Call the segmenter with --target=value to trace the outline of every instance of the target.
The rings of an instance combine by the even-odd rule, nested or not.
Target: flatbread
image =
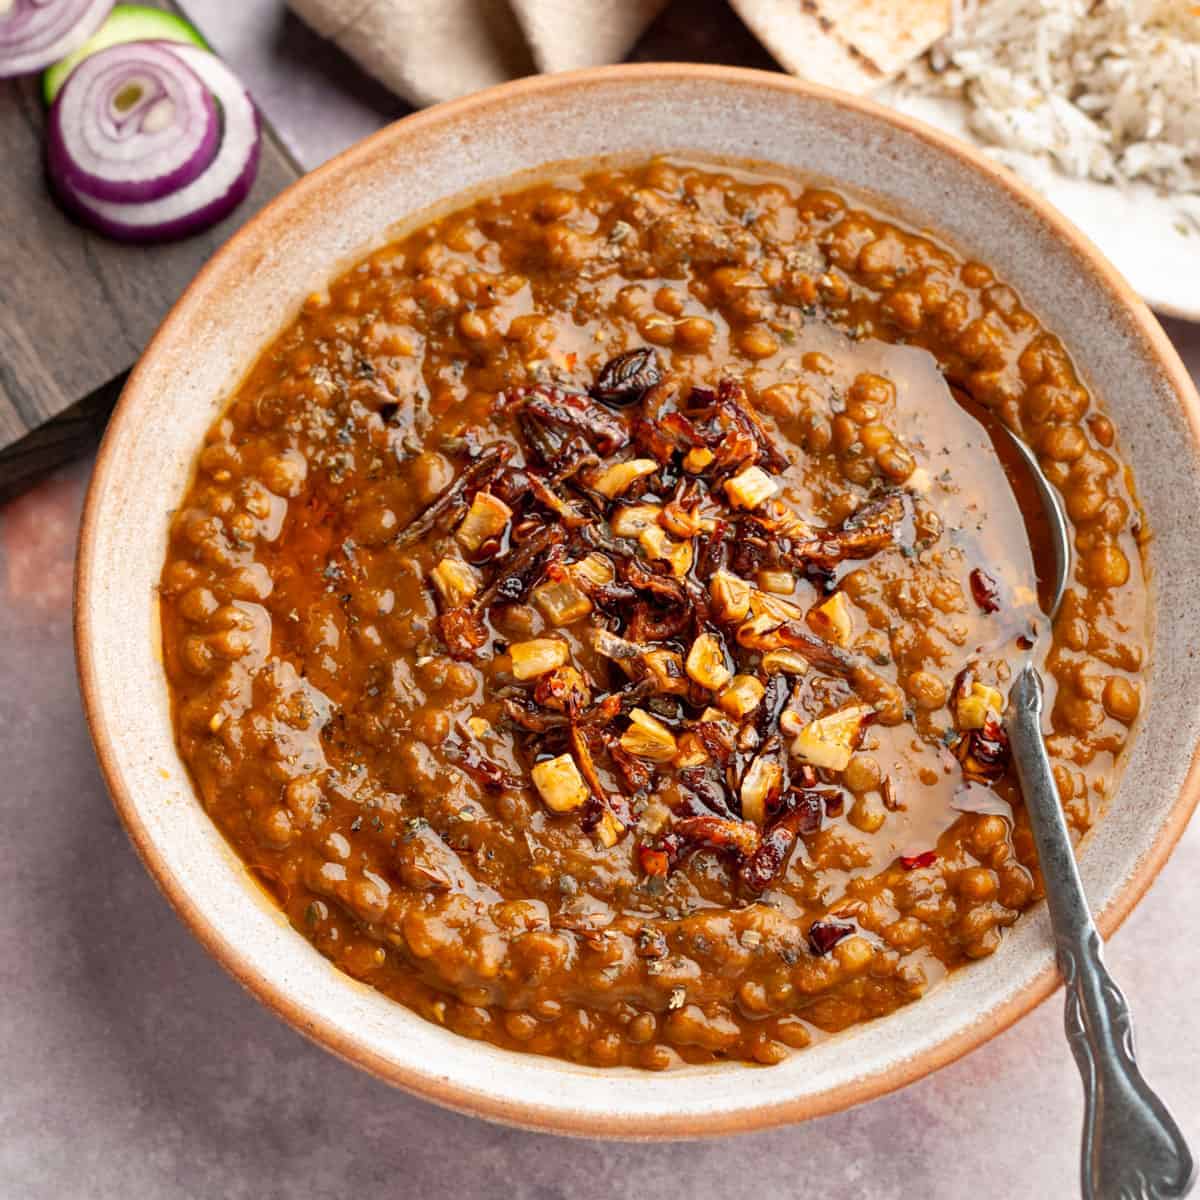
[[[891,79],[948,32],[951,26],[951,0],[730,0],[740,17],[772,54],[790,72],[811,81],[857,93],[867,93]]]

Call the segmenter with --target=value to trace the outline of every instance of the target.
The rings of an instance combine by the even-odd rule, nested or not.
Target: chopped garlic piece
[[[543,801],[553,812],[564,813],[578,808],[586,803],[589,793],[585,782],[571,754],[565,753],[558,757],[535,764],[531,770],[531,778]]]
[[[582,559],[572,564],[569,569],[577,578],[582,577],[595,584],[599,585],[611,582],[615,577],[615,569],[610,561],[606,556],[593,552]]]
[[[764,591],[752,590],[750,598],[750,609],[755,616],[767,615],[781,622],[800,619],[804,616],[802,608],[791,600]]]
[[[795,577],[791,572],[782,570],[762,570],[756,574],[756,583],[764,592],[787,596],[793,593],[795,586]]]
[[[476,494],[466,515],[456,531],[456,537],[460,544],[470,552],[477,551],[488,539],[499,536],[503,532],[512,516],[512,510],[501,500],[484,490]]]
[[[765,823],[768,801],[772,792],[780,787],[782,782],[782,766],[772,759],[760,756],[752,763],[743,780],[740,793],[742,819],[761,825]]]
[[[611,520],[611,530],[616,537],[636,537],[644,530],[651,527],[657,527],[661,506],[647,503],[619,507]]]
[[[456,608],[462,606],[478,592],[478,580],[472,568],[461,560],[449,558],[444,558],[432,569],[431,578],[442,600],[447,608]]]
[[[752,675],[740,674],[735,676],[728,686],[723,690],[718,698],[718,704],[722,710],[734,717],[739,719],[751,712],[759,705],[765,692],[763,684]]]
[[[630,724],[620,739],[620,745],[627,753],[656,762],[667,762],[674,758],[678,749],[675,736],[665,725],[643,709],[633,708],[629,714]]]
[[[763,670],[770,674],[782,673],[792,675],[804,675],[808,669],[808,661],[796,651],[787,649],[771,650],[764,654],[761,663]]]
[[[606,810],[602,815],[600,821],[592,832],[605,848],[610,848],[615,845],[625,831],[625,827],[611,812]]]
[[[693,547],[690,541],[676,541],[671,538],[659,527],[655,525],[643,529],[638,536],[639,543],[650,558],[669,563],[673,574],[680,579],[691,569],[694,555]]]
[[[678,769],[700,766],[708,762],[708,754],[700,740],[693,732],[683,732],[678,739],[678,751],[673,761],[673,765]]]
[[[725,482],[725,490],[731,504],[737,507],[749,510],[756,508],[776,493],[778,485],[773,478],[757,466],[750,466]]]
[[[837,771],[844,770],[850,759],[862,730],[874,710],[866,706],[852,706],[810,722],[799,731],[791,745],[792,754],[817,767]]]
[[[794,737],[804,729],[806,723],[801,715],[793,709],[787,709],[781,714],[779,725],[781,732],[790,737]]]
[[[724,650],[713,634],[703,633],[694,641],[689,651],[685,666],[687,673],[696,683],[711,690],[718,690],[731,680],[732,673],[726,664]]]
[[[558,638],[540,638],[513,644],[509,647],[513,675],[519,680],[527,680],[547,673],[565,664],[568,659],[568,645]]]
[[[546,581],[531,592],[531,598],[546,618],[555,626],[565,626],[583,618],[592,611],[592,604],[586,595],[569,579]]]
[[[847,646],[853,640],[853,622],[850,607],[843,592],[838,591],[821,604],[810,611],[807,616],[808,625],[820,636],[826,640],[840,646]]]
[[[743,623],[737,628],[736,641],[744,648],[765,651],[778,648],[781,640],[775,633],[783,623],[782,619],[766,613],[762,613]]]
[[[636,459],[614,464],[599,475],[593,483],[594,489],[609,499],[613,499],[625,492],[637,480],[655,473],[659,468],[659,464],[653,459]]]
[[[685,672],[681,655],[676,652],[665,649],[655,649],[644,654],[644,662],[654,681],[656,691],[664,693],[686,695],[690,686]]]
[[[714,608],[714,615],[721,621],[739,621],[745,617],[750,610],[751,592],[750,585],[738,576],[722,569],[714,573],[709,582],[709,589]]]

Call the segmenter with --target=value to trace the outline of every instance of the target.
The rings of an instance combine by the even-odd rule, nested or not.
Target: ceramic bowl
[[[297,183],[245,227],[204,269],[168,317],[128,382],[100,453],[84,515],[77,576],[77,652],[84,701],[97,751],[115,803],[143,860],[175,908],[215,957],[278,1014],[321,1044],[391,1083],[457,1109],[517,1124],[570,1133],[652,1138],[746,1130],[816,1116],[880,1095],[940,1067],[994,1035],[1049,994],[1057,982],[1044,906],[1020,920],[993,957],[961,970],[917,1004],[829,1039],[770,1069],[730,1064],[653,1073],[594,1069],[498,1050],[431,1025],[331,967],[274,909],[204,814],[175,749],[157,637],[156,585],[166,548],[168,511],[181,499],[203,434],[247,368],[303,301],[420,210],[549,162],[664,152],[767,162],[827,179],[993,266],[1068,347],[1081,374],[1115,419],[1155,536],[1149,551],[1158,622],[1145,715],[1118,794],[1084,847],[1082,874],[1102,930],[1109,934],[1141,896],[1181,833],[1197,799],[1196,747],[1200,733],[1200,542],[1193,527],[1200,508],[1200,403],[1181,363],[1148,309],[1086,240],[1013,177],[963,145],[873,104],[772,74],[710,67],[641,65],[521,81],[410,117],[370,138]]]

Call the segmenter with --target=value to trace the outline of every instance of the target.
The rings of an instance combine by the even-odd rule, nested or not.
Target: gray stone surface
[[[565,1140],[500,1128],[446,1112],[386,1087],[309,1044],[266,1012],[212,962],[169,910],[136,859],[115,817],[95,766],[76,692],[69,627],[71,566],[78,509],[90,463],[67,469],[0,513],[0,764],[0,1200],[215,1198],[226,1200],[319,1200],[372,1195],[553,1200],[738,1200],[744,1198],[1055,1200],[1075,1194],[1081,1092],[1061,1033],[1059,997],[972,1055],[906,1090],[854,1111],[793,1128],[708,1143],[640,1145]],[[1144,1065],[1197,1147],[1200,1143],[1200,947],[1200,829],[1191,829],[1149,895],[1110,944],[1110,960],[1134,1007]],[[285,130],[298,157],[311,166],[400,109],[282,16],[279,0],[192,0],[191,8],[220,49],[240,67],[270,112],[292,111]],[[1174,324],[1169,330],[1200,377],[1200,328]],[[677,3],[668,15],[668,32],[688,33]]]

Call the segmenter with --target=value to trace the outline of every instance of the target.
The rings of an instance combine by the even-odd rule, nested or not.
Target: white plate
[[[1048,164],[1035,163],[1028,181],[1094,241],[1141,295],[1157,312],[1200,322],[1200,229],[1187,222],[1176,205],[1147,184],[1134,184],[1127,188],[1071,178]],[[968,104],[957,99],[904,94],[893,85],[873,98],[975,144],[980,144],[967,127]]]

